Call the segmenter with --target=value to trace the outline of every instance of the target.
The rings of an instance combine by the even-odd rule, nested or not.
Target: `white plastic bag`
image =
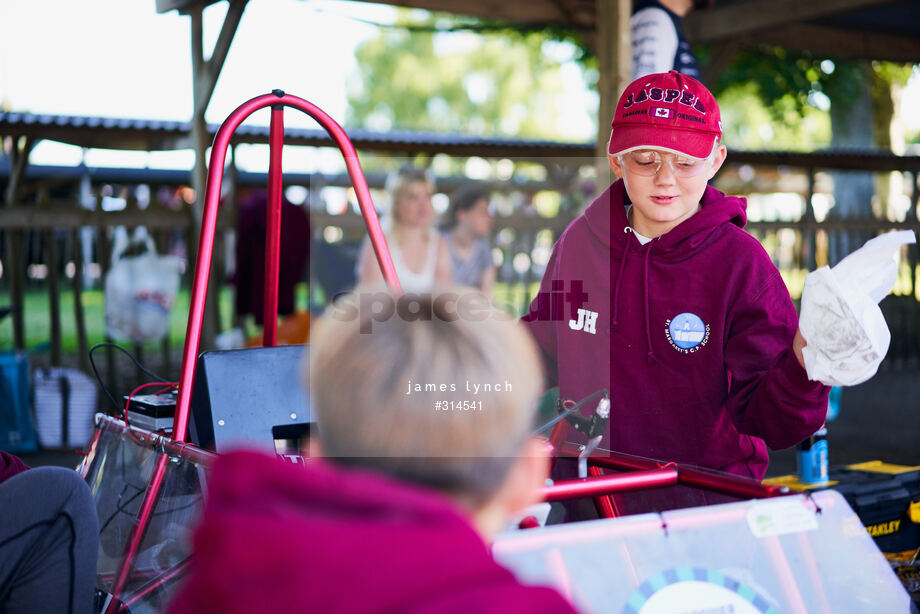
[[[142,227],[135,230],[133,243],[143,243],[148,251],[139,255],[126,257],[124,253],[131,242],[124,228],[117,228],[115,237],[112,258],[112,265],[105,278],[106,331],[109,336],[115,339],[129,339],[137,342],[161,340],[168,332],[169,315],[179,289],[181,262],[177,257],[157,254],[153,241]]]

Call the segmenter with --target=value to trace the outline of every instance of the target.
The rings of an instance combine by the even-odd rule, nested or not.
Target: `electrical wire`
[[[89,361],[94,375],[100,387],[111,402],[114,408],[116,413],[121,413],[121,408],[103,381],[99,373],[93,357],[94,351],[102,347],[111,347],[120,351],[126,355],[132,360],[139,370],[151,378],[165,383],[167,380],[149,370],[140,363],[134,355],[124,348],[115,343],[107,342],[102,342],[95,345],[89,349]]]

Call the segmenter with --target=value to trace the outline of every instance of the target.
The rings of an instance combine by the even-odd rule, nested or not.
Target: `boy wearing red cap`
[[[558,383],[561,398],[580,399],[602,388],[610,389],[611,409],[608,436],[601,446],[617,451],[711,468],[761,480],[768,465],[767,445],[776,450],[793,446],[818,429],[825,419],[829,388],[808,379],[803,364],[797,314],[778,270],[757,240],[744,231],[746,200],[727,196],[707,185],[725,160],[719,108],[712,94],[696,80],[673,71],[641,77],[626,88],[617,105],[608,150],[609,164],[619,178],[559,237],[541,284],[541,295],[565,292],[565,313],[535,299],[525,320],[540,345],[550,377]]]

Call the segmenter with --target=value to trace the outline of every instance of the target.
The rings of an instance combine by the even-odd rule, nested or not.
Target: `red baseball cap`
[[[608,148],[609,155],[618,155],[635,149],[648,148],[661,149],[696,158],[705,158],[710,155],[717,140],[721,139],[722,129],[718,104],[708,89],[697,80],[673,70],[667,73],[650,74],[633,81],[625,90],[619,99],[612,124],[612,130]]]

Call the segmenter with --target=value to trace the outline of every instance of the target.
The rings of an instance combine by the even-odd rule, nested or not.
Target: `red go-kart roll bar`
[[[256,97],[242,104],[229,115],[217,131],[211,150],[188,322],[180,375],[173,432],[174,441],[181,445],[187,440],[191,399],[202,330],[213,251],[217,216],[226,155],[232,135],[243,121],[254,112],[266,107],[271,107],[269,146],[270,152],[266,241],[264,319],[263,346],[276,345],[282,182],[283,114],[285,105],[296,108],[311,116],[327,131],[341,151],[365,221],[371,242],[385,281],[394,292],[401,295],[401,287],[354,147],[343,129],[326,113],[310,102],[276,89],[271,93]],[[137,516],[137,522],[128,537],[124,554],[112,587],[112,598],[105,614],[113,614],[122,608],[120,597],[149,522],[165,475],[167,459],[165,453],[157,460]]]
[[[173,434],[177,441],[186,441],[191,397],[204,314],[220,194],[226,156],[231,137],[240,124],[252,113],[265,107],[272,107],[269,145],[270,151],[266,261],[263,346],[274,346],[277,322],[270,314],[277,314],[278,278],[278,264],[282,186],[281,156],[283,141],[283,107],[289,106],[299,109],[312,117],[328,132],[342,152],[368,231],[371,242],[386,282],[396,292],[401,294],[401,287],[355,149],[342,128],[322,110],[304,99],[275,90],[271,93],[256,97],[242,104],[227,117],[216,134],[211,151],[201,227],[200,239],[181,369]]]

